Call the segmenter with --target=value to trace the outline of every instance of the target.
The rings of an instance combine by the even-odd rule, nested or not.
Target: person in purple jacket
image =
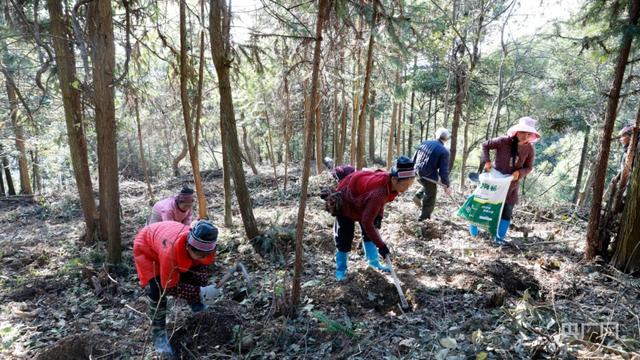
[[[511,221],[514,205],[518,203],[518,190],[520,181],[530,173],[533,169],[535,157],[535,150],[533,144],[539,140],[541,136],[535,127],[536,120],[530,117],[521,117],[517,124],[509,128],[506,136],[499,137],[485,141],[482,145],[482,151],[481,162],[484,162],[484,170],[489,171],[494,168],[501,173],[506,174],[511,174],[513,178],[508,191],[498,227],[497,235],[493,241],[500,246],[505,244],[505,237]],[[474,237],[478,235],[478,228],[474,225],[470,225],[469,232]],[[490,150],[495,150],[495,160],[491,162]]]
[[[173,196],[159,201],[153,206],[152,213],[149,219],[148,224],[165,221],[175,221],[186,225],[190,225],[192,221],[192,207],[194,200],[194,190],[185,186],[177,196]]]

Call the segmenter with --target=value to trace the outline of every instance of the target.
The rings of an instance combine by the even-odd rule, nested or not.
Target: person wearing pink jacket
[[[148,224],[165,221],[175,221],[186,225],[190,225],[192,221],[192,207],[194,200],[194,190],[185,186],[177,196],[173,196],[159,201],[153,206],[152,213],[149,219]]]

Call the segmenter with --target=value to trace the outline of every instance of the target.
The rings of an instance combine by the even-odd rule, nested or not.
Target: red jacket
[[[166,221],[149,225],[140,230],[135,238],[133,248],[134,259],[141,286],[145,287],[151,279],[160,276],[160,284],[163,289],[175,287],[180,278],[180,274],[188,271],[193,267],[212,264],[215,260],[215,253],[200,261],[191,258],[186,248],[188,235],[190,228],[186,225],[173,221]]]
[[[360,222],[368,238],[372,240],[378,248],[386,246],[374,224],[374,221],[378,216],[383,217],[384,208],[385,204],[392,201],[397,197],[398,193],[391,188],[391,177],[388,172],[380,170],[375,172],[366,170],[361,171],[357,171],[349,175],[338,183],[338,188],[342,193],[342,200],[341,215],[351,219],[351,220]]]

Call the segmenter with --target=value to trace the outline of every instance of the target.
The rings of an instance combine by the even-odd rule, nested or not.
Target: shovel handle
[[[392,265],[391,260],[389,255],[388,254],[385,258],[388,266],[395,286],[399,295],[402,308],[405,309],[409,308],[409,306],[401,287],[400,282],[396,274]]]

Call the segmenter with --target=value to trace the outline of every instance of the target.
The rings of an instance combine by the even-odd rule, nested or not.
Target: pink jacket
[[[173,196],[159,201],[154,205],[148,224],[165,221],[174,221],[179,222],[186,225],[190,225],[192,220],[192,209],[187,210],[186,212],[182,212],[177,205],[176,197]]]

